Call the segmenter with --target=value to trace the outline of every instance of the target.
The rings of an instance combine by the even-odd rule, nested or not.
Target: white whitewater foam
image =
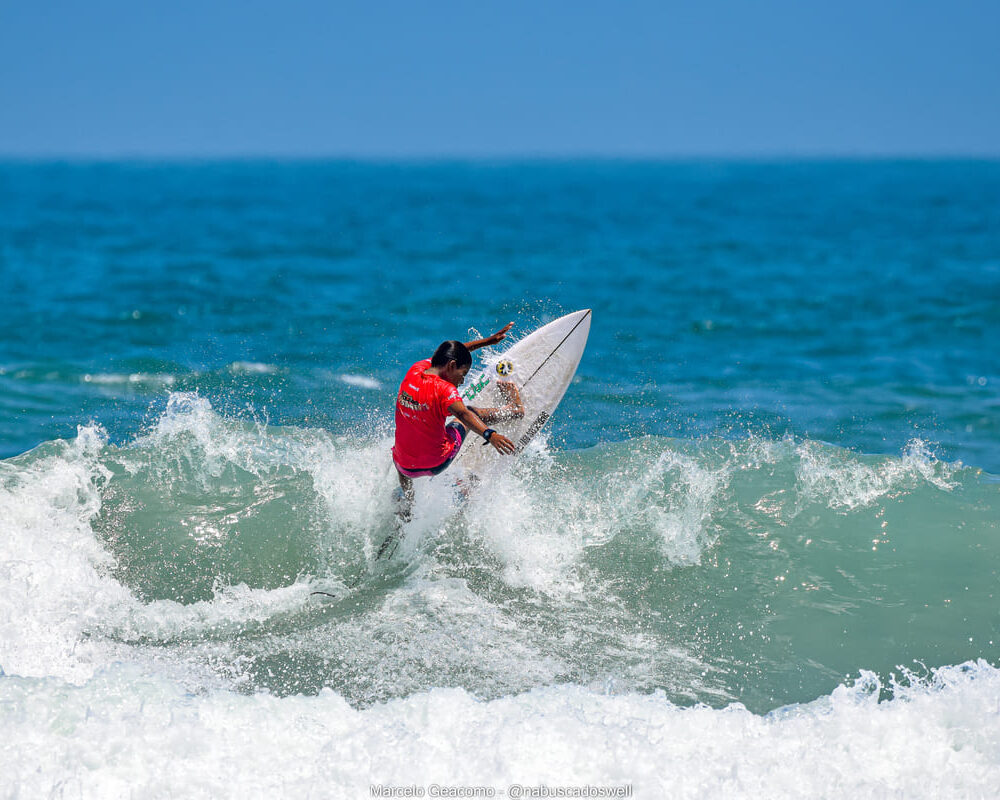
[[[96,542],[89,522],[100,510],[99,484],[108,476],[96,459],[106,440],[103,431],[96,427],[80,428],[76,440],[58,445],[56,453],[36,460],[28,466],[21,466],[28,456],[0,464],[0,594],[0,666],[6,673],[33,676],[59,676],[76,681],[91,675],[96,655],[94,647],[84,642],[82,634],[132,599],[128,591],[104,573],[113,560]]]
[[[254,589],[243,584],[219,587],[211,600],[185,604],[169,600],[157,600],[146,604],[134,603],[122,608],[113,620],[101,621],[93,630],[100,629],[123,641],[141,638],[164,642],[186,639],[197,640],[208,630],[216,637],[235,636],[248,622],[263,622],[278,614],[297,610],[309,601],[310,592],[318,587],[309,582],[299,581],[289,586],[272,589]],[[327,579],[322,586],[327,591],[343,588]]]
[[[81,682],[122,654],[119,647],[91,634],[110,634],[120,641],[141,637],[165,640],[195,636],[206,629],[222,630],[301,606],[312,587],[303,582],[276,590],[255,590],[244,587],[220,587],[213,601],[186,605],[165,601],[143,604],[109,574],[115,559],[98,543],[90,523],[101,509],[100,487],[109,474],[97,458],[106,443],[104,433],[97,427],[80,428],[76,440],[58,444],[53,453],[39,458],[33,454],[0,464],[0,610],[0,668],[8,675],[57,677]]]
[[[371,785],[424,789],[436,785],[493,787],[499,797],[509,786],[631,786],[635,798],[929,798],[993,797],[1000,780],[1000,671],[981,661],[937,670],[932,677],[896,692],[896,700],[878,702],[878,682],[869,674],[813,703],[759,716],[736,704],[723,709],[677,707],[660,695],[606,695],[575,686],[552,687],[482,703],[460,689],[437,689],[358,711],[329,689],[310,697],[245,696],[218,689],[192,695],[165,678],[151,678],[119,664],[77,688],[57,679],[0,678],[0,789],[6,796],[161,797],[371,797]]]
[[[495,473],[486,477],[472,495],[464,516],[470,533],[485,542],[504,564],[503,580],[511,586],[529,587],[538,591],[552,592],[578,588],[572,569],[582,554],[591,528],[586,499],[567,488],[565,493],[539,491],[538,486],[552,470],[554,464],[541,442],[543,436],[533,441],[521,456],[518,465],[501,461]],[[467,446],[482,446],[477,440]]]
[[[727,488],[734,466],[731,460],[716,468],[700,465],[696,459],[672,449],[648,451],[640,445],[624,459],[616,460],[604,475],[581,482],[569,473],[554,475],[559,468],[541,442],[537,451],[525,451],[514,469],[492,475],[474,495],[466,517],[471,533],[484,541],[505,562],[504,580],[510,584],[546,591],[574,588],[574,568],[588,548],[603,545],[626,529],[631,537],[644,530],[654,540],[665,561],[679,567],[698,563],[717,536],[711,518]],[[558,493],[544,489],[555,480],[559,485]]]
[[[650,461],[648,454],[633,458],[620,473],[613,473],[605,481],[606,508],[617,509],[616,528],[647,529],[657,537],[663,557],[675,566],[686,566],[699,563],[703,552],[714,542],[716,535],[711,525],[711,513],[719,504],[721,495],[728,485],[734,465],[730,462],[716,469],[699,464],[696,459],[672,449],[666,449]]]
[[[944,491],[950,491],[955,485],[952,479],[953,471],[961,465],[950,466],[935,460],[926,444],[920,440],[913,440],[907,445],[902,458],[885,457],[873,464],[866,463],[858,455],[845,450],[835,450],[813,442],[805,442],[795,449],[799,459],[796,474],[799,491],[804,499],[817,498],[823,500],[831,508],[853,509],[870,505],[892,492],[914,487],[918,482],[924,481]]]

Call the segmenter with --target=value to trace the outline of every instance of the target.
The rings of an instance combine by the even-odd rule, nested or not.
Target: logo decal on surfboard
[[[543,410],[532,423],[519,440],[517,446],[517,452],[520,452],[532,439],[551,416]]]
[[[490,378],[488,374],[484,372],[481,376],[480,375],[462,395],[464,402],[470,402],[488,386],[490,381]]]

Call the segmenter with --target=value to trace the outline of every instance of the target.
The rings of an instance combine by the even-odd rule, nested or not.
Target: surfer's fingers
[[[490,439],[490,443],[501,453],[509,455],[514,453],[516,448],[510,440],[499,434],[493,434]]]

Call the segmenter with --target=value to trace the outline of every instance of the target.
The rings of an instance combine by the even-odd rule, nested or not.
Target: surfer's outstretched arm
[[[510,322],[500,330],[493,334],[485,338],[464,343],[465,347],[470,351],[497,344],[505,338],[507,333],[514,323]]]

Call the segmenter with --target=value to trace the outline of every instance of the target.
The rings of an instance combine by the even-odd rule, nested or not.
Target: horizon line
[[[211,162],[334,163],[540,163],[605,162],[634,163],[729,162],[807,162],[830,161],[854,162],[877,161],[1000,161],[1000,152],[910,151],[893,152],[877,151],[818,151],[790,151],[695,153],[613,153],[609,152],[575,153],[542,152],[482,153],[294,153],[269,152],[217,153],[124,152],[120,153],[9,153],[0,151],[0,163],[204,163]]]

